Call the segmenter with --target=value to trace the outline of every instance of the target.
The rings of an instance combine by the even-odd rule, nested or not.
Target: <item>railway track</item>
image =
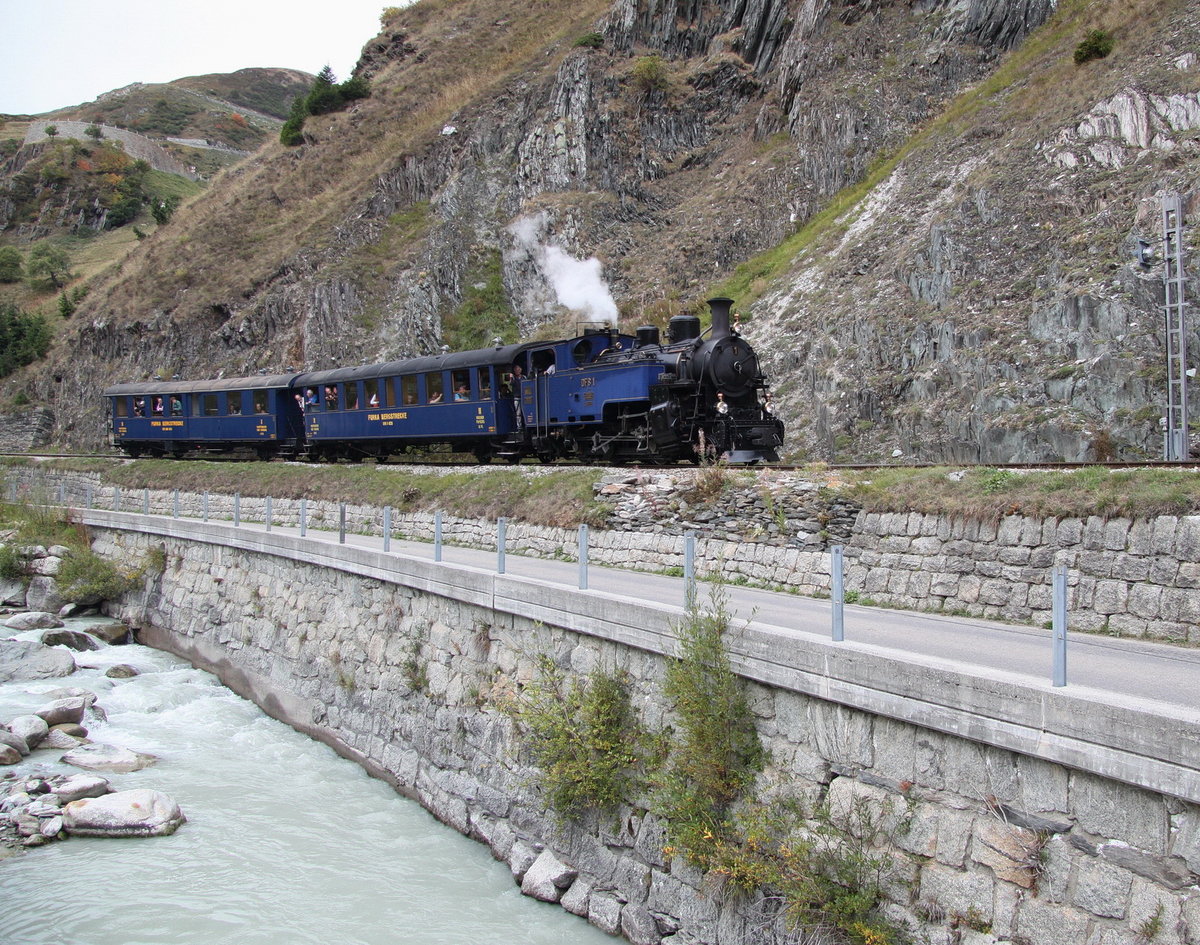
[[[961,469],[983,468],[988,469],[1068,471],[1086,468],[1103,468],[1112,470],[1145,469],[1175,469],[1200,472],[1200,461],[1182,462],[1158,460],[1135,461],[1075,462],[948,463],[837,463],[825,464],[828,469],[861,471],[936,468],[943,467]],[[118,452],[90,453],[37,453],[10,451],[0,451],[0,458],[16,458],[36,460],[73,459],[105,459],[138,462]],[[452,454],[462,458],[432,459],[416,461],[394,461],[381,464],[395,467],[436,465],[453,466],[474,466],[481,465],[465,458],[467,454]],[[250,462],[257,464],[263,461],[236,457],[201,454],[182,458],[176,461],[187,462],[198,460],[225,463]],[[772,463],[748,468],[757,468],[797,472],[810,469],[811,465]],[[668,471],[695,467],[690,464],[677,464],[672,466],[636,465],[615,468]],[[550,465],[562,468],[574,468],[597,465],[560,461]],[[329,463],[308,462],[302,464],[320,467]],[[532,461],[528,465],[544,468],[543,464]],[[491,464],[503,468],[520,468],[502,464]],[[286,462],[303,463],[298,460],[282,460]]]

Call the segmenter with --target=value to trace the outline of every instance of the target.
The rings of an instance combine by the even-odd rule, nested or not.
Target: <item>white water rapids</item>
[[[169,655],[139,646],[118,646],[74,655],[85,668],[66,678],[0,684],[0,722],[43,706],[54,689],[77,686],[95,691],[109,721],[84,720],[92,740],[156,754],[160,762],[136,773],[108,775],[115,791],[144,786],[174,796],[189,821],[170,837],[127,839],[69,838],[0,861],[0,939],[7,945],[331,945],[461,945],[596,945],[614,940],[564,910],[522,896],[505,864],[494,861],[486,848],[463,837],[329,749],[275,721],[204,673]],[[57,761],[62,751],[38,751],[10,771],[77,772]],[[116,663],[132,663],[142,674],[129,679],[108,679],[103,670]]]

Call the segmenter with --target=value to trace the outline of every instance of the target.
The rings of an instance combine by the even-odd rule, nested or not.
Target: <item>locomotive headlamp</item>
[[[718,392],[717,397],[717,403],[716,408],[718,413],[723,414],[727,414],[729,409],[728,405],[725,401],[725,396],[723,392]]]

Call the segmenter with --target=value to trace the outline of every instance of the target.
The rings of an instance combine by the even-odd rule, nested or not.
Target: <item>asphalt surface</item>
[[[1051,631],[1040,628],[984,620],[847,604],[844,608],[844,640],[879,650],[888,657],[930,665],[941,665],[984,677],[999,671],[1041,685],[1050,685],[1054,676]],[[1067,685],[1200,710],[1200,650],[1164,644],[1071,632],[1068,612]],[[832,605],[830,601],[726,584],[727,608],[736,621],[776,631],[797,647],[817,639],[832,639]],[[594,566],[588,567],[588,591],[612,597],[615,608],[626,598],[684,606],[685,579],[651,572]],[[579,588],[579,563],[526,557],[505,553],[505,574]],[[443,545],[443,562],[496,572],[498,552]],[[392,539],[389,552],[431,561],[435,552],[433,544]],[[382,549],[382,538],[347,535],[348,544]],[[700,581],[697,592],[701,606],[709,601],[712,585]],[[336,534],[308,531],[309,537],[337,541]]]

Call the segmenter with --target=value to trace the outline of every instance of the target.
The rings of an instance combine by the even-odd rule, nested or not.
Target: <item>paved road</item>
[[[947,667],[986,677],[992,670],[1023,677],[1032,684],[1050,686],[1052,679],[1051,635],[1047,630],[998,622],[846,604],[844,624],[846,641],[882,650],[888,657]],[[1200,710],[1200,650],[1086,634],[1068,632],[1067,689],[1080,687]],[[777,630],[800,646],[815,638],[830,640],[833,608],[829,601],[728,585],[729,610],[737,619]],[[683,578],[592,565],[588,572],[588,589],[597,594],[682,605],[684,598]],[[523,557],[509,553],[504,556],[507,574],[579,587],[578,563]],[[444,545],[443,561],[495,572],[497,552]],[[392,539],[390,552],[430,560],[433,556],[433,544]],[[381,538],[347,535],[347,544],[382,548]],[[699,584],[700,604],[707,603],[710,585]],[[337,538],[309,530],[309,537]]]

